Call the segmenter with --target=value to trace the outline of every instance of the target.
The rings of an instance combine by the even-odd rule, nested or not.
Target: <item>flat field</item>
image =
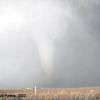
[[[100,88],[98,87],[96,88],[32,88],[34,89],[30,88],[16,89],[0,89],[0,100],[100,100]]]

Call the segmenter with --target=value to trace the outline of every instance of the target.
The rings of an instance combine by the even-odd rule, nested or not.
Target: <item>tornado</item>
[[[39,1],[35,4],[33,8],[32,23],[32,34],[37,46],[38,52],[39,54],[42,67],[47,76],[52,76],[53,69],[54,65],[55,46],[55,41],[60,39],[61,41],[61,36],[62,38],[64,32],[67,27],[65,27],[65,18],[66,16],[64,11],[66,10],[64,8],[61,1],[57,2],[50,0],[52,1],[47,0],[49,1]],[[69,12],[68,10],[67,14],[68,12],[67,17],[69,16]]]
[[[34,5],[33,10],[32,26],[33,33],[32,31],[32,34],[34,39],[37,47],[39,56],[40,58],[42,68],[44,72],[45,72],[47,76],[51,76],[54,64],[54,54],[55,50],[53,40],[55,36],[56,38],[57,33],[56,35],[57,31],[58,25],[57,25],[59,21],[58,20],[59,15],[57,13],[57,7],[53,6],[53,3],[48,1],[49,2],[44,1],[46,2],[42,1],[39,1]]]

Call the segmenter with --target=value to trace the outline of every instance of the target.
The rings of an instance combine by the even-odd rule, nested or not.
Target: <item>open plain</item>
[[[30,88],[14,89],[0,89],[0,100],[100,100],[100,88],[96,87],[98,88]]]

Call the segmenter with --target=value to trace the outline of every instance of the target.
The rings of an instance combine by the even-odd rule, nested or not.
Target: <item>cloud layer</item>
[[[99,86],[100,82],[99,79],[100,79],[99,75],[100,71],[99,70],[100,48],[99,44],[100,42],[99,38],[100,26],[100,20],[99,22],[100,15],[99,10],[100,6],[100,2],[96,0],[90,0],[92,1],[86,0],[48,0],[12,0],[6,1],[8,0],[0,1],[0,87],[32,87],[35,83],[40,87],[69,87],[92,86]]]

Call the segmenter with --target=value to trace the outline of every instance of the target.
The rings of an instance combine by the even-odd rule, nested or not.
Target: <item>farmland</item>
[[[100,88],[24,88],[26,89],[22,88],[24,89],[0,89],[0,100],[100,100]]]

